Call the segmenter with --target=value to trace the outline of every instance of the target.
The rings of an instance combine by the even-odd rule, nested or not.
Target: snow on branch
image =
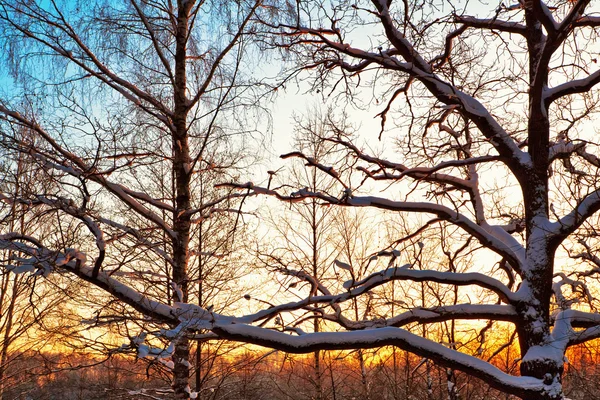
[[[504,302],[510,304],[517,300],[513,292],[508,289],[508,287],[498,280],[481,273],[471,272],[463,273],[429,270],[419,270],[409,269],[410,265],[401,267],[394,267],[378,272],[376,272],[359,281],[348,281],[343,286],[347,288],[357,288],[366,287],[370,289],[376,283],[385,282],[395,280],[410,280],[418,282],[428,281],[459,286],[475,285],[492,291],[498,295]]]
[[[522,151],[510,136],[483,105],[473,97],[432,73],[430,65],[423,60],[417,51],[397,28],[394,20],[389,13],[387,1],[379,0],[373,0],[373,3],[379,12],[379,16],[388,39],[400,53],[409,64],[401,68],[384,65],[391,69],[400,69],[422,82],[433,96],[443,103],[451,105],[455,104],[460,106],[460,112],[466,117],[472,120],[487,139],[491,142],[512,172],[517,176],[524,176],[523,168],[528,170],[531,165],[531,160],[528,154]],[[368,53],[356,55],[357,58],[367,58]]]
[[[574,333],[570,339],[568,346],[572,346],[584,343],[588,341],[600,338],[600,324],[593,327],[585,329],[585,330]]]
[[[573,331],[571,324],[570,310],[560,311],[556,317],[554,322],[554,326],[550,335],[546,338],[544,342],[538,345],[531,346],[523,356],[522,362],[538,362],[542,361],[546,363],[550,362],[557,367],[563,367],[565,360],[565,352],[573,335]]]
[[[432,73],[431,65],[423,59],[419,53],[396,27],[393,19],[389,14],[386,2],[378,1],[373,1],[377,9],[388,39],[398,53],[407,62],[402,62],[397,58],[390,55],[395,52],[371,52],[352,47],[348,43],[337,42],[327,37],[318,29],[303,29],[301,34],[314,37],[314,41],[307,40],[306,44],[324,45],[338,52],[349,56],[365,67],[371,63],[379,65],[386,69],[403,72],[423,83],[432,95],[445,104],[458,106],[461,113],[474,122],[477,127],[496,149],[510,170],[518,176],[523,176],[531,165],[531,159],[527,152],[522,151],[511,136],[505,131],[491,114],[478,100]],[[339,58],[335,60],[327,59],[327,68],[336,66],[349,71],[356,72],[356,65],[351,65]]]
[[[600,70],[598,70],[584,78],[573,80],[557,86],[553,88],[546,89],[545,94],[545,101],[547,105],[549,105],[562,97],[574,94],[577,94],[589,92],[593,87],[600,83]]]
[[[332,296],[311,296],[299,301],[275,306],[257,313],[233,318],[229,317],[232,322],[250,324],[268,320],[282,313],[303,309],[314,311],[319,310],[319,318],[333,322],[348,330],[359,330],[392,326],[399,327],[414,323],[420,324],[456,320],[471,320],[490,319],[506,321],[515,321],[518,316],[515,307],[508,305],[487,304],[483,305],[475,304],[465,304],[449,305],[427,308],[414,308],[389,318],[377,318],[369,320],[353,320],[343,315],[338,309],[341,302],[349,300],[367,292],[360,288],[343,294]],[[308,307],[312,304],[330,306],[334,308],[335,313],[325,313],[323,308]],[[215,315],[215,319],[223,318]],[[261,322],[260,327],[265,325]],[[374,281],[373,287],[377,285]]]
[[[347,332],[330,332],[308,333],[296,336],[243,324],[221,324],[217,320],[210,329],[221,337],[226,339],[237,340],[294,353],[307,353],[319,350],[337,350],[373,348],[390,345],[433,360],[441,366],[457,369],[484,380],[494,388],[523,397],[544,391],[545,386],[542,380],[531,377],[512,376],[501,371],[485,361],[465,354],[411,333],[404,329],[391,327]]]
[[[576,298],[570,299],[565,298],[562,292],[562,286],[569,285],[571,288],[573,293],[577,293],[577,289],[580,288],[580,293],[585,299],[590,306],[591,306],[593,298],[587,286],[584,282],[569,278],[565,273],[560,272],[555,274],[555,277],[560,277],[561,279],[553,283],[552,288],[559,307],[564,310],[569,309],[574,303],[578,303],[580,300]]]
[[[54,209],[62,211],[76,219],[81,220],[95,238],[95,242],[99,253],[99,255],[96,259],[93,269],[93,275],[97,277],[105,257],[106,247],[103,232],[95,221],[81,209],[75,206],[73,200],[62,198],[51,198],[39,195],[35,196],[35,200],[30,200],[17,198],[15,199],[8,197],[0,192],[0,200],[10,204],[15,203],[23,204],[31,206],[34,205],[46,205]]]
[[[550,10],[546,4],[542,1],[532,1],[532,10],[535,15],[542,24],[551,38],[556,37],[560,31],[561,27],[555,20]]]
[[[167,323],[178,323],[175,308],[151,299],[132,288],[111,277],[108,273],[100,271],[96,276],[93,268],[86,264],[86,254],[70,248],[65,252],[53,251],[41,246],[33,247],[23,243],[23,235],[11,234],[0,235],[0,249],[11,250],[27,256],[27,258],[21,257],[13,267],[19,268],[25,272],[34,272],[39,270],[46,274],[57,269],[63,270],[74,274],[80,278],[106,291],[143,314]]]
[[[321,316],[322,319],[334,322],[348,330],[359,330],[386,327],[401,327],[414,323],[421,324],[450,321],[451,320],[477,320],[492,319],[498,321],[507,321],[512,322],[516,321],[518,314],[515,308],[509,305],[485,304],[458,304],[433,307],[415,307],[399,314],[388,318],[378,318],[370,320],[365,320],[353,321],[337,313],[333,314],[323,313]]]
[[[578,310],[572,309],[567,310],[563,310],[563,312],[556,315],[554,319],[563,318],[569,317],[570,322],[571,326],[575,328],[587,328],[594,327],[600,325],[600,313],[594,312],[589,312]],[[574,332],[575,335],[578,332]]]
[[[573,26],[580,27],[596,27],[600,26],[600,17],[596,16],[591,16],[587,15],[581,17],[574,21],[573,22]]]
[[[475,284],[487,288],[494,287],[501,297],[507,301],[512,300],[514,296],[502,283],[482,274],[463,274],[433,271],[415,271],[395,268],[391,268],[382,272],[373,274],[353,287],[346,292],[334,295],[313,277],[302,271],[286,270],[285,274],[310,282],[313,288],[308,296],[300,300],[270,307],[253,314],[236,317],[231,320],[237,323],[253,324],[259,322],[262,327],[264,322],[284,312],[288,312],[302,309],[314,311],[319,310],[320,318],[334,322],[349,330],[389,326],[402,326],[412,322],[422,323],[466,319],[495,319],[511,321],[517,316],[514,306],[506,305],[478,305],[464,304],[425,308],[415,308],[390,318],[379,318],[371,320],[354,321],[344,316],[339,304],[369,293],[374,288],[399,279],[405,279],[418,281],[425,280],[425,276],[434,277],[429,280],[443,283],[463,285]],[[313,307],[333,307],[334,313],[326,313],[323,308]],[[215,315],[216,320],[224,317]],[[316,295],[317,290],[324,295]],[[396,276],[392,270],[398,270]]]
[[[526,26],[516,22],[504,21],[497,18],[485,19],[478,18],[471,16],[456,16],[454,21],[470,28],[475,28],[482,29],[480,28],[495,30],[503,32],[519,34],[524,36],[526,33]]]
[[[600,314],[570,309],[559,312],[554,319],[554,328],[552,337],[566,347],[582,343],[595,339],[600,338]],[[587,329],[576,331],[574,330],[573,327],[582,327]]]
[[[390,318],[386,321],[388,326],[394,326],[398,327],[413,323],[423,323],[440,322],[450,320],[473,320],[490,319],[508,321],[513,321],[517,318],[518,314],[515,308],[509,305],[489,304],[457,304],[452,305],[424,308],[417,307]]]
[[[244,184],[230,183],[217,185],[249,190],[255,195],[259,194],[273,196],[283,201],[296,202],[309,198],[319,199],[330,204],[361,207],[371,207],[393,211],[398,211],[433,214],[441,219],[460,227],[473,236],[483,245],[506,259],[518,273],[526,264],[524,247],[506,231],[500,227],[486,224],[479,225],[457,211],[436,203],[395,201],[375,196],[353,196],[351,191],[346,190],[343,195],[339,198],[319,192],[314,192],[305,188],[287,195],[283,195],[275,190],[260,187],[250,182]]]
[[[293,152],[281,155],[280,158],[285,159],[293,157],[301,158],[305,160],[307,164],[305,165],[314,167],[324,172],[332,177],[338,181],[345,189],[349,187],[341,180],[339,175],[337,171],[333,167],[324,165],[324,164],[318,162],[312,157],[307,156],[300,152],[296,151],[297,152]]]
[[[345,199],[345,204],[362,207],[372,207],[395,211],[404,211],[436,214],[439,218],[454,224],[460,227],[480,241],[480,243],[489,249],[506,258],[515,269],[520,270],[525,264],[525,258],[524,249],[522,245],[502,228],[494,226],[480,226],[462,214],[445,206],[433,203],[421,202],[401,202],[373,196],[359,196]]]
[[[585,196],[573,210],[561,218],[556,222],[547,227],[548,233],[556,237],[565,237],[573,232],[588,218],[599,210],[600,210],[600,189],[598,189]]]

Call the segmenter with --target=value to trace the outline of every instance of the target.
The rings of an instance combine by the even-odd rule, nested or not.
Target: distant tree
[[[275,272],[277,276],[292,276],[306,273],[320,282],[335,281],[333,264],[335,256],[335,209],[320,206],[318,199],[302,203],[292,204],[289,210],[267,210],[268,218],[271,222],[269,240],[260,246],[265,248],[260,251],[259,257],[267,268]],[[332,162],[331,144],[321,139],[327,126],[325,118],[319,111],[312,112],[305,122],[297,118],[293,146],[319,162]],[[337,182],[328,176],[324,176],[317,171],[304,168],[300,162],[287,171],[269,171],[271,186],[276,187],[281,182],[293,182],[294,186],[300,186],[312,191],[321,188],[325,190],[334,190]],[[313,387],[306,395],[317,400],[328,398],[324,391],[324,369],[322,363],[323,353],[317,349],[313,358],[313,373],[306,377]],[[313,332],[321,332],[322,322],[315,313],[310,311],[293,321],[279,320],[281,324],[304,326],[308,324]],[[318,289],[310,285],[304,284],[297,287],[297,280],[286,278],[283,283],[290,286],[282,289],[294,293],[311,292]]]
[[[73,289],[68,281],[53,278],[48,281],[42,276],[10,272],[10,267],[0,272],[0,399],[7,398],[5,393],[19,388],[34,375],[35,367],[26,362],[29,353],[43,350],[48,340],[57,340],[61,336],[53,331],[55,317],[69,314],[64,306],[68,298],[64,291]],[[25,156],[16,152],[0,150],[0,197],[10,193],[14,198],[2,198],[7,201],[0,203],[0,222],[11,231],[24,235],[34,233],[44,235],[49,239],[57,237],[48,229],[54,217],[52,214],[25,213],[26,205],[10,201],[38,190],[43,191],[48,190],[51,185],[38,166],[27,161]],[[11,265],[18,254],[10,250],[1,250],[0,255],[0,264]],[[22,130],[14,133],[22,137],[27,136],[28,132]],[[61,333],[68,333],[64,328]],[[63,290],[54,290],[58,287]]]

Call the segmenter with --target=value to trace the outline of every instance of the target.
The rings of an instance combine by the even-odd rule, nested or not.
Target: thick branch
[[[487,19],[482,19],[470,16],[457,16],[455,21],[464,25],[468,27],[481,29],[482,28],[500,31],[503,32],[519,34],[524,36],[526,33],[526,27],[520,23],[498,20],[497,18]]]
[[[561,240],[576,230],[583,222],[600,209],[600,188],[590,193],[582,200],[578,204],[573,210],[555,223],[551,224],[547,230],[554,238],[554,240]]]
[[[419,270],[409,269],[405,267],[395,267],[374,273],[363,279],[356,282],[352,281],[346,282],[345,287],[360,288],[364,286],[370,288],[376,282],[384,282],[394,280],[411,280],[417,282],[434,282],[458,286],[476,285],[494,292],[504,301],[509,304],[515,301],[514,293],[509,290],[507,286],[500,281],[481,273],[472,272],[466,273],[460,273],[430,270]]]
[[[17,235],[6,234],[8,235],[0,235],[0,249],[6,249],[25,254],[31,258],[27,260],[22,260],[22,262],[30,263],[33,268],[41,268],[47,270],[59,269],[76,275],[80,278],[102,289],[142,313],[159,321],[172,324],[179,322],[174,309],[168,305],[152,300],[126,285],[111,277],[105,272],[100,272],[95,276],[93,268],[85,265],[85,254],[75,251],[65,253],[52,251],[45,248],[37,248],[15,241],[22,239]]]
[[[360,331],[346,332],[328,332],[312,333],[296,336],[241,324],[221,324],[217,323],[210,329],[223,338],[255,344],[294,353],[307,353],[319,350],[337,350],[374,348],[390,345],[433,360],[439,365],[450,368],[457,369],[484,380],[491,386],[502,391],[523,397],[531,396],[544,390],[544,383],[536,378],[511,376],[482,360],[448,348],[399,328],[384,328]]]
[[[600,82],[600,70],[597,71],[585,78],[574,80],[546,90],[545,95],[545,99],[546,105],[549,105],[558,99],[565,96],[576,94],[584,93],[589,91]]]

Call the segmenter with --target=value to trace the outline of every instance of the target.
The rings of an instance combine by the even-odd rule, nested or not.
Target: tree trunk
[[[0,357],[0,400],[4,399],[4,382],[8,359],[8,351],[12,341],[11,335],[14,316],[14,307],[17,300],[18,293],[19,275],[15,274],[13,278],[12,290],[12,294],[9,300],[8,308],[6,312],[6,324],[3,337],[2,346]],[[6,286],[7,289],[9,286]]]
[[[187,120],[188,110],[186,65],[189,22],[189,15],[194,1],[179,2],[177,25],[175,63],[174,112],[173,123],[174,127],[173,138],[173,167],[175,174],[175,209],[173,215],[173,229],[177,236],[173,240],[173,281],[181,291],[182,298],[175,299],[180,302],[188,302],[188,254],[190,239],[190,229],[191,225],[189,212],[191,208],[190,170],[191,162],[189,147],[188,122]],[[173,388],[177,399],[188,399],[190,390],[189,385],[189,339],[182,338],[176,342],[174,351]]]

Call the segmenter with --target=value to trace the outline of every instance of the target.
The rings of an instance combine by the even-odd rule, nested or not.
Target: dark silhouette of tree
[[[379,137],[385,139],[396,130],[398,149],[375,153],[346,134],[342,128],[328,138],[356,162],[355,170],[363,175],[358,181],[340,175],[332,166],[312,159],[309,154],[295,153],[311,167],[340,181],[345,190],[334,194],[319,190],[274,191],[251,184],[232,185],[292,202],[307,200],[348,207],[367,207],[432,217],[410,233],[416,237],[434,223],[453,228],[474,258],[468,269],[453,271],[431,263],[417,271],[409,254],[388,250],[389,266],[362,280],[347,281],[345,293],[306,298],[304,302],[332,309],[322,316],[353,332],[318,336],[306,334],[293,339],[269,337],[227,325],[212,328],[219,334],[292,351],[379,346],[388,343],[434,360],[438,364],[482,378],[492,386],[525,399],[562,399],[561,381],[566,348],[599,337],[597,302],[585,280],[595,279],[599,263],[594,256],[597,241],[594,227],[599,207],[597,150],[589,121],[597,114],[599,74],[593,47],[600,21],[589,1],[527,1],[482,12],[481,8],[447,2],[436,4],[372,0],[359,3],[298,2],[296,23],[270,23],[270,27],[281,36],[274,45],[295,56],[301,67],[314,71],[313,87],[323,93],[336,93],[364,103],[365,90],[371,93],[383,125]],[[424,323],[473,319],[513,322],[522,356],[519,376],[505,375],[478,358],[416,337],[400,328],[409,322]],[[437,283],[486,292],[475,302],[412,309],[383,320],[349,320],[335,308],[337,303],[371,292],[373,288],[399,280]],[[561,262],[567,254],[581,261]]]

